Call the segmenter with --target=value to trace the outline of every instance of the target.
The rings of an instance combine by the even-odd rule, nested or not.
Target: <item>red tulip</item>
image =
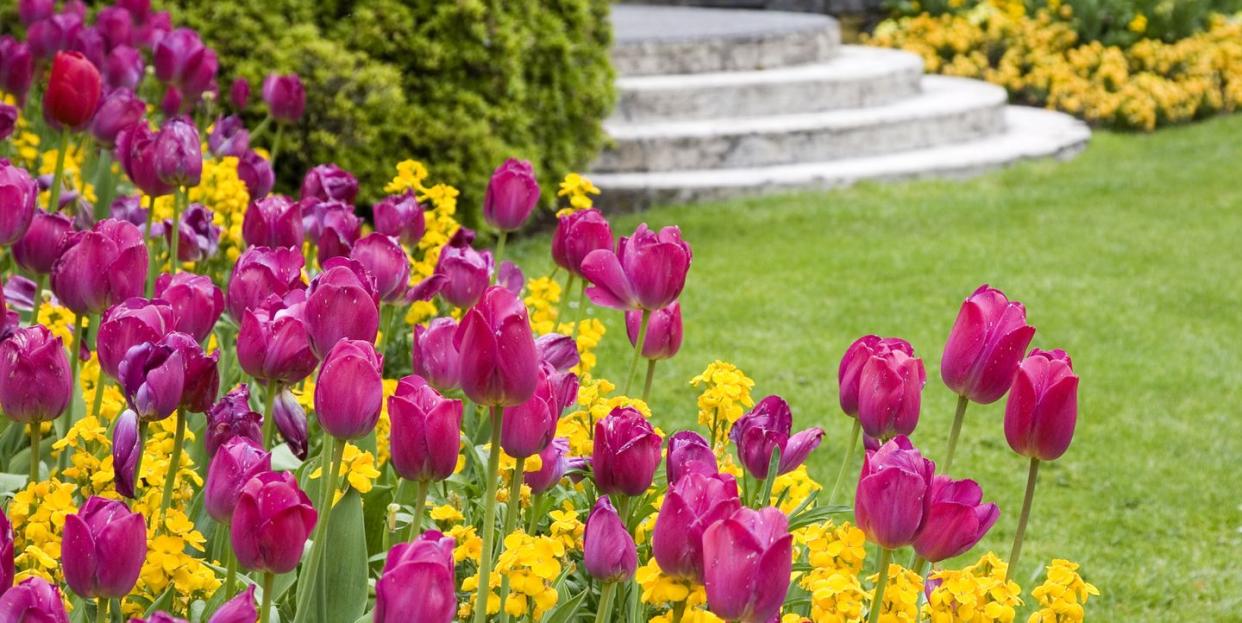
[[[94,115],[102,93],[102,79],[94,64],[79,52],[58,52],[54,59],[48,85],[44,95],[43,106],[45,116],[54,122],[71,129],[78,130],[84,128]]]
[[[1077,418],[1077,394],[1079,378],[1073,371],[1070,356],[1060,349],[1049,351],[1034,349],[1020,365],[1008,398],[1005,411],[1005,433],[1008,444],[1016,452],[1024,456],[1045,461],[1055,460],[1065,453],[1072,440]]]

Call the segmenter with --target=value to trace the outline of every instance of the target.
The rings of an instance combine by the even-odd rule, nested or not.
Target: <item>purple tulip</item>
[[[142,514],[130,511],[124,503],[91,496],[76,514],[65,515],[62,545],[62,566],[66,583],[79,597],[91,599],[102,598],[119,599],[124,597],[134,588],[146,556],[146,525]]]
[[[886,549],[896,549],[913,543],[925,525],[932,500],[932,486],[935,464],[921,455],[905,436],[898,436],[882,445],[878,450],[867,452],[857,487],[855,501],[855,517],[858,527],[864,531],[868,539]]]
[[[540,189],[531,165],[528,161],[509,158],[493,172],[484,196],[483,212],[484,218],[488,224],[502,231],[514,231],[520,228],[539,201]]]
[[[266,77],[262,86],[262,97],[268,107],[270,115],[279,122],[286,123],[295,123],[299,121],[303,114],[305,107],[305,91],[298,74],[290,74],[284,75],[272,74]]]
[[[207,623],[255,623],[259,618],[255,597],[256,585],[252,584],[225,603],[213,614]]]
[[[182,77],[178,83],[178,87],[185,97],[188,108],[193,108],[201,98],[203,93],[216,90],[216,76],[218,72],[219,65],[217,56],[214,50],[206,47],[203,52],[190,58]]]
[[[170,194],[173,189],[172,185],[165,183],[156,172],[156,146],[158,134],[152,131],[145,122],[140,122],[123,129],[116,137],[116,150],[119,162],[129,178],[144,194],[155,197]]]
[[[853,342],[843,356],[838,368],[839,398],[841,408],[848,416],[857,417],[859,409],[860,381],[862,370],[872,356],[884,356],[893,351],[901,352],[910,357],[914,355],[913,347],[906,341],[900,338],[881,338],[875,335],[866,335]]]
[[[257,308],[271,298],[282,299],[291,291],[306,289],[301,277],[303,257],[299,249],[287,248],[251,247],[242,253],[234,267],[229,281],[226,300],[229,312],[235,321],[242,322],[246,311]]]
[[[83,26],[74,31],[66,49],[80,53],[96,68],[102,67],[106,51],[106,43],[102,33],[95,26]]]
[[[13,95],[19,105],[24,105],[33,80],[34,70],[34,55],[30,46],[7,35],[0,37],[0,89]]]
[[[433,278],[441,281],[439,293],[448,303],[463,309],[474,306],[479,300],[489,283],[492,264],[490,254],[480,253],[471,246],[474,238],[474,233],[465,228],[460,228],[447,245],[442,248]]]
[[[25,283],[29,280],[19,276],[13,276],[5,286],[5,291],[0,298],[0,342],[11,337],[20,325],[20,316],[17,312],[8,308],[10,300],[10,292],[18,288],[25,289]],[[20,303],[26,309],[33,309],[33,288],[31,288],[31,295],[26,297],[23,293],[19,295],[24,297]],[[14,284],[10,287],[9,283]]]
[[[660,509],[652,536],[652,553],[664,574],[700,582],[704,580],[703,553],[703,536],[708,527],[733,515],[741,506],[736,481],[732,475],[690,472],[670,486]]]
[[[203,489],[204,506],[210,516],[220,522],[227,525],[231,520],[243,486],[253,477],[271,470],[271,454],[262,449],[262,443],[242,436],[235,436],[228,440],[212,457]]]
[[[127,88],[119,88],[113,90],[104,97],[91,123],[90,131],[98,142],[107,147],[113,147],[121,130],[142,121],[146,110],[146,104]]]
[[[500,440],[505,453],[515,458],[526,458],[542,451],[553,438],[560,415],[559,405],[552,384],[545,371],[541,370],[533,395],[523,403],[504,408]]]
[[[21,240],[28,230],[35,214],[39,191],[38,185],[23,168],[11,165],[7,159],[0,158],[0,246],[12,245]]]
[[[135,43],[139,47],[151,49],[165,36],[172,31],[171,17],[168,11],[149,13],[149,5],[145,10],[150,14],[140,17],[138,12],[132,8],[128,9],[134,14],[139,25],[134,34]],[[127,0],[128,3],[144,2],[146,0]]]
[[[208,135],[208,144],[212,153],[219,157],[230,156],[241,158],[250,148],[250,134],[241,118],[235,115],[221,117],[216,121]]]
[[[460,388],[460,357],[454,342],[454,336],[458,328],[457,322],[452,317],[439,317],[430,321],[427,326],[415,325],[412,348],[412,367],[413,373],[423,378],[433,387],[443,393]]]
[[[224,295],[208,276],[182,272],[174,275],[162,274],[157,280],[155,289],[156,297],[170,303],[174,329],[192,336],[200,343],[209,336],[224,308]]]
[[[412,542],[398,544],[389,551],[383,571],[375,585],[376,601],[373,617],[374,623],[451,623],[456,615],[457,604],[453,550],[455,540],[435,531],[427,531]]]
[[[576,341],[572,337],[557,333],[549,333],[538,337],[535,341],[538,354],[540,361],[547,364],[557,371],[567,371],[578,365],[580,361],[580,355]]]
[[[999,516],[999,509],[996,504],[982,502],[982,490],[974,480],[955,480],[943,475],[934,477],[930,492],[930,504],[925,524],[913,544],[917,554],[928,561],[934,563],[961,555],[975,546],[988,532]]]
[[[524,472],[524,482],[531,490],[533,494],[537,495],[547,492],[557,485],[565,474],[569,467],[567,456],[569,452],[568,438],[557,437],[547,444],[539,454],[541,461],[541,466],[539,470],[532,472]]]
[[[118,493],[129,498],[136,498],[135,486],[137,478],[138,458],[143,453],[142,442],[139,435],[139,427],[138,416],[134,411],[126,409],[118,418],[114,427],[112,443],[112,461],[114,470],[115,486]]]
[[[318,165],[310,169],[304,177],[301,187],[300,199],[314,199],[321,202],[336,201],[352,206],[356,198],[359,188],[358,181],[353,174],[332,163]]]
[[[30,25],[27,30],[27,41],[35,57],[42,59],[51,59],[60,51],[68,50],[78,32],[82,27],[82,17],[69,13],[55,14],[49,18],[41,20]]]
[[[1070,356],[1060,349],[1049,351],[1034,349],[1026,359],[1021,362],[1007,400],[1005,412],[1005,435],[1009,446],[1020,455],[1044,461],[1055,460],[1064,454],[1072,440],[1077,418],[1077,394],[1079,377],[1073,372]]]
[[[165,339],[157,343],[145,342],[132,347],[118,366],[118,378],[130,406],[143,421],[156,421],[170,416],[181,403],[186,383],[186,367],[183,352]]]
[[[167,120],[156,137],[154,148],[154,167],[157,177],[165,184],[173,186],[197,186],[201,180],[202,158],[200,139],[197,129],[188,117],[178,116]]]
[[[249,150],[240,157],[237,167],[238,175],[246,186],[252,199],[260,199],[268,195],[274,186],[274,173],[270,162],[253,150]]]
[[[174,314],[172,306],[163,299],[146,299],[134,297],[107,309],[98,328],[97,341],[97,350],[100,366],[111,377],[118,378],[119,365],[131,348],[143,342],[157,342],[174,329]]]
[[[44,275],[49,274],[59,254],[62,240],[72,229],[72,223],[69,218],[59,213],[48,213],[41,210],[36,210],[24,236],[11,247],[12,255],[16,263],[25,270]]]
[[[613,243],[613,236],[609,223],[600,211],[595,209],[588,209],[579,211],[560,217],[551,244],[551,251],[554,262],[574,275],[582,276],[581,265],[586,256],[594,250],[611,250]]]
[[[197,33],[190,28],[178,28],[168,33],[155,42],[153,50],[153,61],[156,77],[164,83],[179,84],[202,63],[202,58],[208,51]]]
[[[656,233],[642,223],[631,237],[622,237],[618,242],[616,251],[601,249],[590,252],[581,263],[581,272],[593,285],[586,290],[588,297],[598,305],[618,309],[641,309],[653,311],[667,306],[676,300],[682,292],[692,256],[690,245],[681,239],[680,230],[674,226],[666,227]]]
[[[730,440],[736,445],[739,460],[752,477],[764,481],[768,476],[773,452],[779,450],[778,475],[788,473],[801,465],[822,440],[825,431],[818,427],[813,427],[792,435],[792,416],[788,404],[778,396],[768,396],[763,399],[749,412],[735,422],[730,432]]]
[[[339,341],[345,339],[358,340],[373,343],[377,335],[379,323],[378,299],[374,279],[361,263],[347,258],[332,258],[323,265],[324,269],[313,281],[307,293],[306,314],[306,325],[310,335],[312,349],[321,359]]]
[[[641,355],[648,360],[657,360],[668,359],[676,355],[681,346],[683,335],[682,316],[679,302],[674,302],[668,306],[650,313]],[[635,346],[641,329],[642,311],[631,310],[626,313],[626,330],[631,344]]]
[[[374,233],[358,241],[353,247],[350,257],[362,264],[375,279],[378,293],[381,300],[392,303],[402,299],[408,286],[410,271],[410,262],[404,250],[394,237],[379,233]]]
[[[184,619],[179,618],[162,611],[158,611],[144,619],[131,619],[130,623],[189,623]]]
[[[910,435],[918,424],[921,402],[921,394],[926,381],[926,375],[922,361],[901,350],[895,349],[872,355],[863,366],[858,377],[858,416],[862,429],[867,435],[882,439],[888,439],[898,435]]]
[[[642,495],[650,486],[661,459],[661,439],[647,419],[633,407],[617,407],[608,416],[595,423],[592,462],[596,483],[600,492],[606,494],[618,493],[630,496]]]
[[[445,399],[420,377],[411,375],[400,380],[395,395],[388,398],[388,407],[391,424],[390,437],[392,464],[398,475],[408,480],[428,482],[444,480],[453,474],[457,461],[462,421],[463,405],[461,401]]]
[[[315,198],[301,199],[303,218],[303,228],[307,238],[316,244],[317,258],[322,267],[330,257],[348,256],[353,245],[359,238],[361,231],[361,221],[354,212],[354,208],[350,205],[336,200],[322,201]]]
[[[302,407],[288,390],[283,390],[277,396],[273,406],[273,418],[277,430],[293,454],[303,460],[307,459],[309,447],[306,414]]]
[[[126,9],[116,6],[102,8],[96,15],[96,27],[102,36],[109,50],[123,45],[128,46],[132,44],[134,20],[132,14]]]
[[[0,142],[8,139],[13,133],[16,127],[20,112],[18,108],[0,102]]]
[[[104,59],[101,71],[106,90],[127,89],[136,92],[145,74],[145,63],[141,51],[126,45],[120,45],[111,50]]]
[[[956,393],[978,403],[989,404],[1001,398],[1009,388],[1019,364],[1035,332],[1035,328],[1027,324],[1025,310],[1021,303],[1008,300],[1002,292],[984,284],[964,301],[948,338],[941,362],[941,377],[945,384]]]
[[[143,205],[138,195],[122,195],[115,198],[109,207],[109,217],[122,221],[128,222],[137,226],[143,226],[148,216],[148,210]]]
[[[417,244],[425,233],[426,228],[424,211],[417,201],[411,189],[402,194],[389,196],[374,205],[372,209],[375,230],[380,233],[395,237],[403,244],[411,246]]]
[[[30,26],[37,22],[52,17],[55,12],[55,0],[20,0],[18,3],[18,13],[23,25]]]
[[[637,556],[635,543],[607,496],[601,495],[597,500],[585,524],[583,546],[583,565],[588,574],[602,582],[616,582],[631,579],[637,568]]]
[[[204,352],[199,342],[186,333],[173,332],[165,336],[162,342],[180,351],[184,365],[184,384],[179,408],[192,413],[205,413],[212,407],[219,389],[218,360],[221,351],[217,350],[208,355]]]
[[[246,311],[238,334],[236,350],[238,363],[246,373],[260,382],[289,386],[302,380],[314,370],[318,362],[310,346],[309,335],[304,319],[305,300],[303,291],[290,292],[284,299],[272,298],[266,305]]]
[[[166,88],[163,99],[161,100],[160,109],[163,114],[167,119],[181,114],[184,98],[181,91],[175,86],[171,85]]]
[[[247,245],[252,246],[301,248],[303,232],[301,205],[282,195],[270,195],[264,198],[251,203],[245,214],[242,229],[242,236]]]
[[[383,368],[383,357],[376,352],[372,342],[343,338],[334,345],[324,360],[315,384],[314,402],[316,414],[321,425],[326,432],[336,438],[349,440],[361,438],[373,430],[379,418],[383,396],[382,376]]]
[[[708,527],[703,536],[704,585],[710,610],[721,618],[742,623],[766,623],[777,619],[788,590],[792,565],[792,538],[788,531],[788,520],[779,509],[768,507],[760,510],[741,508],[729,517]]]
[[[233,108],[238,111],[244,110],[247,106],[250,96],[251,91],[249,82],[243,77],[239,77],[234,79],[230,86],[229,96],[229,100]]]
[[[19,423],[34,423],[56,419],[66,408],[72,395],[71,373],[64,343],[41,324],[14,330],[9,338],[0,343],[0,406],[8,418]]]
[[[12,587],[15,575],[14,556],[14,535],[11,524],[4,512],[0,509],[0,595]]]
[[[513,406],[523,403],[535,393],[539,372],[536,350],[525,305],[510,290],[497,286],[486,289],[479,303],[467,311],[454,336],[453,343],[459,353],[461,384],[465,395],[477,404],[487,406]]]
[[[706,439],[697,432],[686,430],[675,433],[669,437],[666,461],[666,478],[670,487],[680,481],[683,476],[692,473],[711,475],[719,473],[716,457]]]
[[[200,262],[209,259],[218,249],[220,227],[214,224],[214,213],[199,203],[193,203],[181,214],[178,250],[178,260],[185,262]],[[160,234],[166,238],[168,246],[172,245],[171,221],[166,220],[160,223]]]
[[[15,623],[69,623],[69,619],[65,611],[59,588],[38,576],[29,578],[0,595],[0,620]]]
[[[277,574],[293,571],[301,559],[305,544],[317,521],[317,513],[306,494],[299,488],[295,477],[290,472],[266,472],[255,476],[243,485],[234,512],[231,527],[231,542],[240,564],[245,569]]]
[[[206,414],[206,428],[204,442],[208,456],[214,456],[219,448],[232,438],[237,437],[247,439],[261,445],[263,441],[262,426],[262,416],[251,409],[249,402],[250,393],[247,384],[240,384],[221,398]]]
[[[496,276],[496,283],[501,286],[520,296],[525,283],[525,277],[520,268],[513,262],[506,260],[499,265]]]

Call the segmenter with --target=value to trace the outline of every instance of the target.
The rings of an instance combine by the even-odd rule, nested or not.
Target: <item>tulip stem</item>
[[[274,574],[270,572],[265,572],[263,576],[263,598],[262,607],[259,620],[260,623],[269,623],[272,603],[274,578]]]
[[[96,601],[96,623],[104,623],[108,620],[107,616],[108,604],[107,598],[103,597],[98,597]]]
[[[270,451],[272,448],[275,434],[274,431],[274,402],[276,395],[282,390],[277,383],[273,382],[266,386],[264,412],[263,429],[264,449]]]
[[[641,312],[641,320],[634,353],[629,371],[626,377],[626,385],[625,394],[629,395],[631,384],[636,371],[638,362],[641,356],[650,318],[650,312],[644,308]]]
[[[186,203],[188,197],[186,187],[180,185],[175,192],[173,208],[172,223],[172,236],[168,254],[169,260],[169,275],[176,275],[179,262],[180,222],[180,216],[183,208],[183,204]]]
[[[521,488],[525,458],[521,457],[515,459],[515,466],[509,484],[509,493],[503,527],[502,540],[513,531],[520,513],[520,502]],[[504,574],[501,581],[500,594],[500,623],[508,623],[509,617],[508,613],[505,609],[505,604],[510,590],[508,574]]]
[[[567,271],[567,277],[563,292],[564,305],[563,307],[567,312],[570,308],[570,301],[573,291],[573,287],[575,284],[576,276],[572,271]],[[568,333],[568,337],[573,337],[576,327],[576,322],[570,326]],[[568,314],[565,314],[565,318],[561,318],[562,321],[568,320]]]
[[[236,555],[233,551],[230,543],[224,548],[227,557],[226,564],[226,579],[224,587],[224,594],[226,599],[232,598],[235,588],[238,563]],[[224,523],[223,527],[226,533],[231,532],[231,523]]]
[[[95,175],[95,186],[97,197],[96,204],[94,208],[94,220],[97,222],[107,217],[115,189],[115,181],[112,176],[111,161],[111,150],[102,146],[98,152]]]
[[[495,283],[499,275],[500,267],[502,263],[505,253],[507,237],[508,232],[503,230],[499,233],[494,260],[494,271],[492,277],[492,283]]]
[[[657,360],[655,359],[649,359],[648,363],[642,396],[642,399],[644,403],[648,402],[649,397],[653,382]]]
[[[1010,580],[1019,561],[1025,533],[1032,505],[1040,460],[1036,458],[1031,458],[1030,463],[1027,482],[1023,504],[1006,572],[1006,581]]]
[[[163,489],[159,517],[161,522],[166,521],[166,512],[170,505],[180,463],[186,428],[186,418],[184,409],[177,409],[176,414],[176,428],[173,447]]]
[[[686,602],[683,600],[672,603],[672,623],[681,623],[686,607]]]
[[[311,552],[303,566],[303,571],[299,578],[299,585],[297,597],[297,616],[295,621],[305,621],[312,611],[322,613],[328,592],[322,584],[324,579],[319,568],[327,546],[328,525],[337,485],[337,478],[346,445],[345,441],[333,438],[325,434],[320,469],[323,488],[320,494],[319,504],[316,509],[318,516],[314,530]],[[317,605],[312,605],[312,600],[318,601]]]
[[[283,137],[284,125],[283,123],[277,123],[277,127],[275,135],[273,139],[270,155],[270,163],[275,173],[277,157],[279,152],[281,143]]]
[[[587,280],[584,278],[581,284],[578,295],[578,305],[575,313],[574,326],[574,330],[571,331],[570,336],[573,337],[575,330],[580,330],[580,325],[588,303],[585,291],[587,287]]]
[[[155,245],[151,235],[152,224],[155,214],[155,209],[156,197],[152,195],[148,197],[148,210],[144,227],[144,240],[147,247],[148,261],[148,266],[145,293],[147,298],[154,297],[154,286],[157,272],[156,253]]]
[[[771,505],[771,494],[774,483],[779,474],[779,470],[781,455],[781,448],[775,447],[770,458],[767,474],[763,480],[758,499],[754,501],[755,505],[759,508],[765,507]]]
[[[491,409],[491,443],[489,451],[488,467],[484,503],[484,517],[481,529],[483,533],[483,543],[479,571],[479,578],[476,601],[474,609],[474,623],[484,623],[487,619],[487,604],[490,591],[490,577],[493,559],[493,547],[496,540],[495,519],[497,481],[501,449],[500,444],[500,436],[503,407],[494,405]],[[503,539],[496,549],[503,549]]]
[[[80,353],[84,338],[85,327],[83,314],[77,313],[74,320],[75,326],[74,340],[70,354],[71,376],[71,392],[78,389],[80,362]],[[71,399],[68,409],[68,425],[71,426],[74,422],[75,401]]]
[[[107,385],[109,381],[109,377],[99,367],[99,370],[95,385],[95,393],[92,402],[92,410],[87,414],[99,418],[102,405],[102,397],[106,390]]]
[[[59,209],[59,203],[63,182],[65,164],[68,147],[68,137],[69,133],[67,129],[62,129],[59,134],[58,140],[57,157],[52,184],[49,190],[49,198],[47,208],[48,213],[56,213]]]
[[[853,420],[851,439],[847,448],[835,482],[828,499],[830,505],[836,502],[839,490],[849,466],[852,462],[853,457],[859,438],[861,427],[860,421],[856,416]]]
[[[868,619],[869,623],[877,623],[883,608],[883,597],[888,580],[890,562],[892,555],[892,551],[886,548],[881,548],[879,562],[879,575],[869,613]]]
[[[34,324],[38,322],[38,315],[42,302],[42,293],[45,287],[45,282],[48,276],[40,272],[34,277],[35,287],[32,308],[29,320],[30,324]]]
[[[602,586],[599,606],[594,623],[603,623],[608,620],[609,613],[614,592],[617,586],[617,582],[607,582]]]
[[[29,423],[30,431],[30,456],[29,483],[33,483],[39,480],[40,453],[41,449],[42,427],[42,422],[36,420]]]
[[[958,397],[954,420],[951,430],[945,459],[942,466],[942,473],[948,474],[953,461],[958,440],[969,401],[965,394]]]
[[[414,541],[421,533],[421,529],[422,521],[425,511],[426,502],[430,488],[430,481],[421,480],[416,482],[416,497],[411,520],[410,525],[409,541]]]
[[[541,493],[532,494],[532,500],[527,523],[527,534],[534,535],[538,523],[538,519],[541,514],[541,507],[545,496]]]

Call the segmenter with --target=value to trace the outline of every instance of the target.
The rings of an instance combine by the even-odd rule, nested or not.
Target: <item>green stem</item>
[[[318,569],[327,547],[326,536],[328,532],[328,525],[337,484],[339,468],[343,457],[346,441],[329,437],[326,433],[321,457],[326,458],[331,439],[331,457],[327,462],[326,473],[321,471],[323,488],[320,495],[320,502],[318,506],[318,520],[315,527],[311,552],[305,565],[299,582],[298,595],[298,612],[295,621],[307,621],[313,610],[322,614],[327,593],[322,584],[323,578]],[[312,606],[312,599],[318,600],[317,608]],[[325,468],[321,458],[321,470]]]
[[[629,395],[631,384],[636,371],[638,362],[641,357],[650,317],[650,311],[643,309],[641,315],[640,327],[630,368],[626,378],[625,394]]]
[[[74,339],[70,353],[71,377],[71,386],[74,390],[78,389],[80,364],[80,358],[79,354],[83,343],[85,327],[83,315],[79,313],[75,315],[75,328]],[[71,426],[75,421],[74,416],[75,406],[72,400],[69,405],[68,417],[68,425]]]
[[[483,522],[481,529],[483,533],[483,543],[479,571],[479,579],[474,614],[474,623],[485,623],[487,616],[487,603],[490,590],[490,577],[493,561],[493,548],[496,541],[495,519],[497,482],[500,454],[500,433],[503,408],[494,405],[491,409],[491,442],[489,455],[485,497],[483,501],[485,510]],[[503,539],[495,549],[499,550],[503,548]]]
[[[263,576],[263,601],[260,613],[259,623],[269,623],[272,603],[274,578],[274,574],[270,572],[266,572]]]
[[[226,579],[224,587],[225,600],[230,599],[234,596],[238,563],[238,559],[232,549],[231,542],[224,549],[227,557],[226,566]],[[222,526],[227,533],[231,532],[231,524],[226,523]]]
[[[183,409],[178,409],[175,416],[177,419],[175,436],[168,470],[166,475],[161,502],[159,517],[162,523],[166,518],[165,514],[170,505],[179,467],[186,430],[186,417]]]
[[[102,397],[105,392],[110,379],[100,368],[97,380],[95,384],[95,395],[92,402],[92,408],[89,415],[99,418],[102,404]]]
[[[40,273],[35,276],[35,288],[33,300],[33,304],[29,319],[29,324],[35,324],[38,320],[38,315],[42,302],[42,295],[48,275]]]
[[[520,513],[520,499],[523,476],[524,457],[515,458],[515,466],[509,484],[509,495],[503,525],[502,540],[513,531]],[[509,617],[505,607],[509,591],[509,578],[507,574],[502,577],[500,592],[500,623],[508,623]]]
[[[274,172],[276,166],[277,158],[282,140],[284,129],[284,123],[278,123],[276,133],[274,137],[270,154],[270,163]]]
[[[969,401],[967,397],[963,395],[959,396],[954,419],[950,433],[946,455],[944,462],[940,473],[949,474],[953,461],[958,440]]]
[[[96,601],[96,623],[104,623],[108,620],[107,616],[108,604],[107,598],[103,597],[99,597]]]
[[[492,283],[495,283],[498,278],[501,264],[505,254],[506,244],[508,232],[503,230],[499,233],[494,260],[494,271],[492,277]]]
[[[1031,510],[1040,461],[1036,458],[1031,458],[1024,500],[1006,572],[1006,582],[1011,579],[1020,558],[1023,541]]]
[[[595,619],[595,623],[603,623],[608,621],[609,613],[614,592],[617,586],[617,582],[608,582],[603,585],[601,592],[599,607]]]
[[[281,387],[277,383],[273,382],[266,387],[264,413],[263,430],[264,446],[266,450],[271,450],[273,445],[275,433],[274,418],[274,401],[277,394],[281,391]]]
[[[680,623],[684,615],[686,603],[683,599],[683,601],[674,602],[672,609],[672,623]]]
[[[169,259],[169,275],[176,275],[179,263],[180,217],[183,206],[188,197],[186,189],[183,185],[177,189],[174,199],[172,222],[172,237],[168,255]]]
[[[39,481],[39,472],[42,432],[41,421],[33,421],[29,423],[30,431],[30,457],[29,482],[32,483]]]
[[[54,213],[58,211],[63,182],[65,164],[68,147],[68,129],[62,129],[58,138],[58,151],[52,185],[49,190],[49,198],[47,208],[48,213]]]
[[[412,542],[421,534],[421,527],[423,518],[425,511],[426,502],[430,488],[430,481],[416,481],[416,497],[410,524],[409,540]]]
[[[537,527],[539,517],[542,512],[541,508],[544,498],[544,494],[543,493],[533,494],[532,499],[531,508],[529,512],[527,524],[527,534],[533,535]]]
[[[570,307],[570,299],[572,295],[573,287],[575,284],[576,276],[573,272],[567,271],[567,277],[563,292],[563,299],[565,304],[561,308],[568,311]],[[573,337],[576,327],[576,323],[569,328],[568,336]],[[568,314],[562,319],[558,313],[558,320],[564,321],[567,320]]]
[[[148,259],[148,267],[146,285],[145,291],[147,298],[153,297],[157,270],[157,261],[156,246],[151,234],[152,224],[155,217],[155,210],[156,196],[149,196],[148,201],[148,211],[144,228],[144,239],[147,247]]]
[[[393,310],[394,306],[387,303],[380,302],[380,320],[379,325],[381,329],[380,341],[378,345],[378,351],[381,355],[385,354],[390,338]]]
[[[769,463],[768,470],[761,486],[758,499],[755,501],[755,505],[760,508],[769,506],[771,502],[771,493],[775,480],[779,474],[779,468],[781,453],[780,447],[773,448]]]
[[[875,623],[879,620],[881,611],[883,608],[883,601],[882,601],[889,575],[889,566],[892,554],[891,550],[882,547],[879,562],[879,576],[870,609],[868,619],[869,623]]]
[[[94,211],[94,217],[97,222],[107,218],[115,189],[115,181],[112,176],[111,163],[111,150],[100,147],[96,163],[95,180],[95,187],[97,198]]]
[[[583,278],[578,295],[578,305],[575,314],[574,324],[575,330],[577,330],[582,320],[588,301],[585,292],[588,283]],[[574,334],[571,330],[571,336]]]
[[[657,360],[653,359],[648,360],[648,364],[642,397],[644,403],[648,402],[653,382]]]
[[[829,496],[827,499],[829,504],[835,504],[840,487],[843,483],[845,475],[852,461],[855,450],[859,439],[861,427],[859,419],[855,416],[852,427],[851,440],[848,445],[847,450],[839,470],[836,480]]]
[[[253,145],[254,141],[263,134],[265,130],[269,127],[272,121],[270,114],[265,116],[263,120],[256,126],[254,130],[250,132],[250,140]]]

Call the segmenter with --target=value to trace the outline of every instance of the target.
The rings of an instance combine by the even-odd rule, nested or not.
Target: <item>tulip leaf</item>
[[[28,475],[22,474],[0,473],[0,494],[8,494],[21,489],[26,486],[28,479]]]
[[[273,471],[295,471],[304,463],[295,456],[289,448],[288,444],[282,443],[272,448],[271,457],[272,467]]]
[[[368,612],[357,619],[354,623],[373,623],[373,612]]]
[[[788,530],[792,531],[805,526],[821,522],[829,518],[833,515],[848,512],[852,507],[844,505],[824,505],[815,507],[795,515],[790,518]]]
[[[148,617],[160,610],[167,611],[171,609],[175,594],[175,586],[170,585],[167,590],[154,600],[146,610],[144,616]]]
[[[332,509],[324,542],[316,545],[323,548],[317,568],[304,570],[301,579],[309,584],[299,585],[299,592],[306,590],[314,593],[305,602],[299,595],[299,604],[307,604],[308,612],[300,613],[296,620],[308,623],[337,623],[357,620],[365,611],[369,594],[366,540],[362,497],[351,488]]]
[[[542,623],[565,623],[573,619],[585,598],[589,592],[589,589],[585,589],[577,595],[560,603],[543,617]]]

